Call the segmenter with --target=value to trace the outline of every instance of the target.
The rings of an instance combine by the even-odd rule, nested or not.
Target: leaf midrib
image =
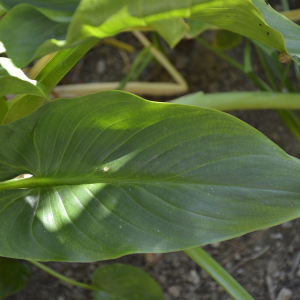
[[[35,188],[52,187],[63,186],[76,185],[78,186],[88,184],[104,184],[108,183],[113,184],[144,184],[155,184],[159,185],[163,183],[167,183],[186,184],[187,182],[179,181],[177,177],[171,178],[153,178],[149,177],[145,178],[134,178],[130,179],[107,177],[101,177],[97,176],[97,177],[84,178],[80,177],[67,178],[57,177],[53,178],[49,177],[34,177],[22,179],[14,179],[2,182],[0,182],[0,191],[12,189],[20,189]],[[241,184],[227,185],[229,184],[199,182],[188,182],[190,185],[217,186],[232,187],[253,190],[267,191],[274,192],[281,192],[285,193],[289,191],[282,190],[248,187]],[[296,193],[294,192],[289,192],[290,193]]]

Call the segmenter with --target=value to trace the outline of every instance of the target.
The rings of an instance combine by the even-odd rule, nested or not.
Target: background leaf
[[[118,0],[106,1],[82,0],[77,8],[78,1],[68,1],[68,9],[62,10],[63,3],[52,0],[41,6],[42,1],[23,3],[19,4],[10,9],[0,24],[0,39],[3,43],[10,57],[18,67],[22,67],[35,58],[39,57],[51,52],[57,51],[63,47],[72,47],[83,41],[92,37],[102,38],[114,35],[127,27],[145,26],[150,24],[181,17],[187,18],[211,24],[256,40],[280,51],[287,51],[299,64],[300,48],[299,36],[300,32],[300,27],[274,10],[262,0],[223,0],[221,8],[219,0],[204,1],[200,0],[191,1],[145,0]],[[173,31],[169,36],[163,35],[174,44],[180,35],[175,35]],[[162,26],[156,25],[162,33]],[[53,2],[55,11],[50,9]]]
[[[31,273],[30,267],[25,263],[23,263],[17,260],[1,257],[0,258],[0,299],[1,299],[14,293],[21,289],[26,285],[29,280]]]
[[[105,265],[97,268],[92,277],[92,284],[100,289],[101,291],[94,292],[94,299],[97,300],[163,300],[164,298],[163,293],[160,287],[153,278],[143,271],[137,268],[128,265],[118,264],[112,264],[110,265]]]
[[[150,24],[167,42],[169,44],[171,48],[175,47],[178,42],[182,39],[187,32],[188,32],[189,28],[188,24],[184,22],[185,21],[181,18],[174,18],[170,19],[167,19],[154,22]]]
[[[193,38],[206,30],[210,25],[206,23],[199,21],[197,21],[187,18],[186,21],[189,26],[189,32],[188,30],[187,35],[189,38]]]
[[[97,41],[97,39],[91,39],[73,48],[69,49],[65,49],[56,53],[40,71],[35,78],[39,83],[43,85],[48,93],[50,92],[75,64]],[[9,123],[17,119],[25,116],[44,104],[45,99],[41,97],[23,94],[24,95],[18,95],[13,99],[7,102],[9,110],[5,116],[2,123],[5,124]]]
[[[27,94],[39,96],[44,98],[48,98],[48,94],[46,88],[40,83],[35,80],[31,80],[24,74],[22,70],[15,67],[11,60],[7,58],[0,57],[0,82],[1,88],[0,93],[0,97],[9,94]]]
[[[0,23],[0,39],[4,45],[7,54],[13,61],[16,66],[20,67],[24,67],[31,61],[52,52],[55,52],[62,49],[60,48],[65,45],[64,40],[66,36],[66,32],[68,27],[68,23],[60,22],[52,20],[48,16],[44,14],[45,11],[28,4],[20,4],[11,9],[3,18]]]
[[[20,4],[28,4],[32,6],[32,7],[36,7],[47,16],[54,21],[65,22],[69,22],[80,1],[81,0],[65,0],[61,1],[57,0],[46,0],[48,1],[40,0],[0,0],[0,3],[8,10],[9,10]]]
[[[49,102],[28,116],[0,127],[0,181],[11,179],[20,174],[33,174],[32,178],[0,183],[0,216],[2,229],[0,233],[0,255],[38,260],[87,261],[107,259],[138,252],[163,252],[179,250],[231,238],[251,231],[285,222],[300,215],[300,162],[283,151],[259,132],[234,117],[215,110],[167,103],[153,103],[127,93],[116,91],[108,91],[71,99],[62,99]]]
[[[242,36],[231,31],[225,30],[216,30],[215,33],[215,35],[213,43],[214,46],[217,47],[222,50],[227,50],[232,48],[236,46],[241,42],[242,38]]]

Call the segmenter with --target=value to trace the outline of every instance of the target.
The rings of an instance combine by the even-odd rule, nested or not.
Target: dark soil
[[[283,288],[289,289],[292,294],[291,300],[300,299],[300,219],[282,225],[248,234],[241,237],[202,247],[226,268],[246,289],[256,300],[275,299]],[[76,263],[46,263],[61,274],[82,282],[88,283],[95,268],[103,264],[118,262],[129,264],[141,268],[156,279],[163,289],[166,300],[183,300],[218,299],[222,300],[233,299],[194,262],[182,252],[163,254],[160,260],[154,264],[147,262],[144,255],[129,255],[116,260],[86,264]],[[166,48],[167,56],[188,82],[190,92],[203,91],[207,93],[233,91],[248,91],[257,90],[247,77],[217,57],[194,40],[184,40],[172,50]],[[64,84],[77,82],[116,81],[121,79],[128,69],[118,49],[109,46],[101,45],[88,53],[67,76],[62,83]],[[5,299],[10,300],[46,299],[51,300],[75,300],[92,299],[92,292],[69,285],[54,278],[33,266],[33,275],[28,285],[23,290]],[[236,111],[231,113],[256,128],[277,144],[289,154],[300,158],[300,144],[294,137],[274,111],[256,111]],[[153,62],[140,77],[144,79],[152,73],[151,81],[172,81],[168,73]],[[130,33],[118,35],[118,39],[134,45],[138,51],[143,48]],[[226,53],[240,61],[243,59],[243,44]],[[254,56],[254,70],[264,76],[257,60]],[[152,100],[164,101],[170,98],[151,97]],[[127,55],[131,61],[137,53]],[[207,33],[206,38],[211,38],[211,33]]]

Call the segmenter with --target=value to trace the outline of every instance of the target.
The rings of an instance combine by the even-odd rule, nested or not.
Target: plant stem
[[[178,84],[186,91],[188,90],[188,86],[187,83],[180,73],[177,70],[170,62],[161,51],[158,50],[141,32],[137,31],[132,31],[133,35],[137,38],[144,47],[150,47],[150,51],[151,53],[157,60],[169,73]]]
[[[203,269],[223,287],[227,292],[230,295],[237,300],[254,300],[254,298],[250,295],[247,292],[227,271],[223,268],[209,255],[200,247],[190,249],[183,251],[191,258]]]
[[[227,93],[213,93],[204,95],[200,93],[197,93],[181,97],[174,100],[169,101],[169,102],[177,104],[194,105],[192,106],[206,107],[224,111],[236,110],[241,109],[245,110],[252,109],[300,109],[299,94],[295,93],[291,93],[287,94],[270,92],[235,92],[231,93],[225,92]]]
[[[284,11],[289,11],[290,10],[288,0],[281,0],[281,1],[283,8]]]
[[[222,58],[229,63],[241,71],[244,72],[244,66],[233,59],[224,53],[220,50],[212,46],[207,42],[201,38],[199,37],[195,37],[195,41],[196,40],[207,48],[209,49],[217,55]]]
[[[300,121],[296,114],[291,110],[276,110],[276,111],[280,117],[298,140],[300,141]]]
[[[262,50],[259,48],[254,44],[256,52],[257,52],[258,56],[263,67],[271,85],[273,90],[277,92],[279,92],[282,90],[278,88],[274,78],[271,70],[268,66],[264,58]]]
[[[98,288],[91,285],[86,284],[75,281],[69,278],[64,276],[49,268],[43,264],[36,261],[28,260],[31,263],[49,274],[59,279],[60,280],[64,281],[73,285],[76,286],[87,289],[91,290],[95,290],[99,291],[99,289]]]
[[[166,96],[172,96],[185,93],[188,90],[184,87],[176,83],[162,82],[128,82],[124,88],[123,91],[139,95]],[[59,85],[55,87],[53,91],[58,98],[71,98],[85,95],[102,91],[111,90],[115,90],[119,88],[120,82],[101,82],[97,83],[73,84],[63,85]]]

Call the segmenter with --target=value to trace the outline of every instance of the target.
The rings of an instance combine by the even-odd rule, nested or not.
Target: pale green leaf
[[[35,80],[29,79],[23,72],[23,71],[15,66],[9,58],[0,57],[0,97],[9,94],[27,94],[39,96],[45,98],[49,98],[45,87],[40,83]]]
[[[28,4],[33,7],[37,7],[39,11],[46,15],[50,19],[54,21],[63,22],[69,22],[80,1],[81,0],[46,0],[48,1],[42,0],[0,0],[0,3],[8,10],[9,10],[20,4]]]
[[[6,51],[6,50],[2,42],[0,42],[0,53],[5,53]]]
[[[182,18],[171,18],[173,19],[168,19],[157,21],[149,24],[167,41],[171,48],[175,47],[175,46],[184,36],[188,31],[189,29],[188,23],[187,25]]]
[[[49,53],[57,51],[61,49],[61,46],[65,45],[64,38],[65,40],[66,31],[68,27],[68,23],[61,23],[50,19],[45,15],[44,15],[42,10],[27,4],[20,4],[11,9],[4,18],[0,21],[0,39],[5,47],[7,55],[11,58],[16,66],[20,67],[24,67],[32,60],[43,56]]]
[[[300,216],[300,161],[287,154],[263,135],[245,123],[227,114],[215,110],[177,104],[149,102],[130,94],[118,91],[108,91],[71,99],[55,100],[44,105],[30,115],[0,127],[0,181],[9,180],[21,174],[33,174],[32,178],[0,182],[0,217],[1,221],[0,242],[0,255],[24,259],[71,261],[90,261],[114,258],[131,253],[176,251],[231,238],[255,230],[275,225]]]
[[[188,30],[187,35],[189,38],[193,38],[206,30],[210,25],[206,23],[200,21],[196,21],[191,19],[186,19],[187,23],[189,26],[189,32]]]
[[[113,264],[109,265],[104,265],[98,268],[94,273],[92,279],[92,284],[101,290],[94,292],[94,299],[97,300],[163,300],[164,298],[163,293],[159,285],[148,274],[141,270],[132,266],[120,264]]]

